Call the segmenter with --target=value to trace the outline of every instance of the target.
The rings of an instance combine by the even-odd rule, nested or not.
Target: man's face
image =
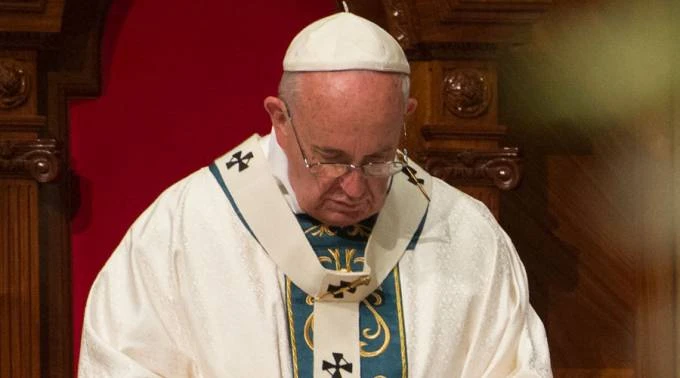
[[[402,129],[405,106],[401,89],[401,82],[398,75],[364,71],[302,73],[297,80],[297,93],[289,109],[300,143],[299,147],[289,121],[275,126],[279,143],[286,154],[289,162],[289,178],[300,207],[309,215],[327,224],[341,226],[354,224],[380,211],[385,201],[389,178],[365,176],[360,170],[350,170],[345,175],[335,178],[314,176],[305,165],[299,148],[303,150],[310,164],[319,162],[352,164],[359,166],[368,163],[390,161],[394,159]]]

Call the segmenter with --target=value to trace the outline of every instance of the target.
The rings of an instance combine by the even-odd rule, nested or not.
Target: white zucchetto
[[[303,71],[330,71],[353,70],[367,70],[410,74],[410,68],[405,53],[397,41],[387,32],[373,22],[348,12],[342,12],[324,18],[314,22],[302,30],[293,40],[289,46],[283,62],[284,71],[298,72]]]

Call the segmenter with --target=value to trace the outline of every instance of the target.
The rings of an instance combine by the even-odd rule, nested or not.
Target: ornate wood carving
[[[23,176],[27,175],[39,182],[44,183],[52,181],[57,178],[61,168],[61,163],[59,158],[60,152],[56,140],[52,139],[39,139],[34,141],[0,141],[0,174],[7,175],[18,175]]]
[[[31,82],[30,77],[24,64],[17,60],[13,59],[0,59],[0,109],[4,110],[16,108],[25,102],[28,98],[30,94],[30,90]]]
[[[430,173],[450,183],[462,183],[466,185],[474,184],[479,185],[491,185],[503,190],[512,190],[519,184],[522,173],[522,168],[520,154],[518,148],[505,148],[498,151],[458,150],[428,150],[420,153],[417,158]]]
[[[491,95],[491,90],[487,84],[488,80],[485,73],[479,70],[471,69],[456,69],[447,73],[444,79],[443,88],[444,103],[447,110],[458,117],[465,118],[474,118],[487,111],[490,101]]]
[[[33,181],[0,179],[0,360],[0,377],[40,377],[40,335],[38,326],[40,322],[39,267],[39,254],[37,238],[38,224],[37,184]]]

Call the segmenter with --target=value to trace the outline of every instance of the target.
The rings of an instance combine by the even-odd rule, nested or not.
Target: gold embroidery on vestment
[[[291,280],[288,278],[286,278],[286,293],[287,309],[289,325],[289,335],[292,348],[292,355],[293,373],[295,378],[298,378],[299,374],[298,370],[297,353],[295,333],[293,313],[292,307],[291,292]]]
[[[399,270],[397,266],[393,270],[394,273],[395,291],[397,310],[398,317],[397,320],[399,326],[400,340],[401,353],[402,371],[402,378],[408,378],[408,369],[406,353],[405,337],[404,322],[402,306],[401,299],[402,297],[401,292]]]
[[[340,248],[328,248],[327,250],[330,256],[319,256],[318,258],[321,263],[329,263],[334,264],[334,269],[337,271],[353,272],[352,265],[354,263],[359,263],[361,258],[362,264],[364,259],[359,257],[355,258],[354,257],[357,251],[353,248],[345,249],[344,254],[344,265],[340,253]]]
[[[313,320],[313,314],[310,314],[305,322],[304,329],[304,338],[306,343],[310,350],[313,350],[313,346],[312,335],[314,321]]]
[[[329,226],[322,224],[318,225],[316,225],[309,228],[304,231],[305,234],[310,234],[313,236],[317,237],[332,236],[336,236],[336,232],[332,231]]]
[[[372,315],[375,327],[368,327],[361,330],[360,355],[363,358],[377,357],[384,353],[389,346],[391,339],[391,332],[385,320],[376,308],[382,305],[384,300],[381,289],[377,289],[362,301]],[[356,249],[346,248],[342,257],[340,248],[327,248],[328,255],[318,257],[321,263],[332,264],[337,271],[353,272],[352,264],[365,264],[366,260],[364,256],[356,257]],[[402,370],[402,378],[408,378],[408,370],[406,352],[404,322],[399,272],[397,267],[393,268],[396,301],[398,330],[400,338],[400,346]],[[291,294],[291,280],[287,279],[287,288],[286,298],[288,306],[288,312],[289,328],[292,351],[293,374],[294,378],[299,378],[298,362]],[[312,313],[307,318],[304,324],[303,332],[305,343],[313,352],[313,332],[314,318]],[[336,232],[332,231],[329,226],[319,225],[308,228],[305,233],[317,237],[336,236]],[[369,237],[371,228],[361,225],[354,225],[351,230],[347,231],[347,235]],[[381,344],[374,350],[367,350],[368,343],[383,339]],[[305,301],[308,306],[314,306],[314,298],[308,294]],[[383,375],[377,375],[373,378],[387,378]]]
[[[372,341],[378,339],[384,332],[384,339],[382,344],[375,351],[369,351],[364,348],[369,344],[364,341],[360,341],[361,349],[359,354],[363,357],[374,357],[383,353],[387,348],[391,339],[391,333],[384,319],[366,299],[362,301],[372,314],[376,324],[375,331],[372,332],[371,328],[364,328],[361,333],[364,338]],[[382,303],[382,299],[379,295],[380,298],[379,302]]]
[[[360,357],[375,357],[381,355],[388,348],[391,338],[391,333],[387,324],[383,317],[378,312],[375,307],[380,306],[384,301],[381,290],[376,290],[362,301],[372,315],[375,323],[375,328],[365,328],[361,331],[361,335],[366,340],[360,340]],[[336,271],[345,270],[343,271],[352,272],[352,264],[361,263],[365,262],[365,257],[355,257],[356,249],[350,248],[344,250],[344,260],[341,255],[340,248],[328,248],[327,250],[330,256],[320,256],[319,261],[323,263],[333,263]],[[306,345],[313,351],[313,313],[306,318],[303,332]],[[367,350],[369,342],[382,339],[382,343],[374,350]],[[313,296],[307,295],[306,299],[306,303],[312,307],[314,301]],[[398,303],[401,298],[397,297]]]

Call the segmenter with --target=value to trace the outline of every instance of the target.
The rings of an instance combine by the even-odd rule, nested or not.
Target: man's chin
[[[344,227],[356,224],[372,215],[364,211],[323,211],[316,214],[309,214],[323,223],[332,226]]]

